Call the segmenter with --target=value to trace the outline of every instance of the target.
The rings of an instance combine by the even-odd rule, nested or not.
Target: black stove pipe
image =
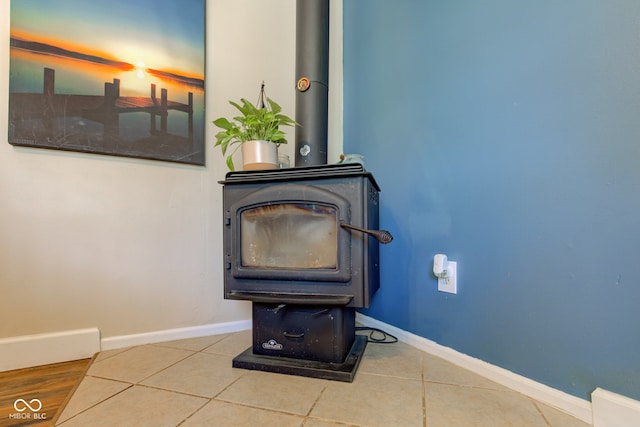
[[[313,166],[327,164],[328,128],[328,87],[329,65],[329,0],[296,0],[296,100],[295,117],[300,126],[296,127],[295,136],[295,166]]]

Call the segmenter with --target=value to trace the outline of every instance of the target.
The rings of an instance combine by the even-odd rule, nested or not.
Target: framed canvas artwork
[[[198,165],[204,165],[205,0],[11,0],[11,11],[9,105],[9,143],[14,145],[149,159]]]

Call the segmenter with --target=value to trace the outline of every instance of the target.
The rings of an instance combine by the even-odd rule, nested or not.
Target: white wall
[[[13,147],[7,143],[10,2],[0,2],[0,96],[0,172],[0,338],[98,326],[103,338],[198,325],[227,322],[251,318],[248,303],[224,300],[222,296],[221,186],[217,183],[227,171],[221,153],[208,142],[205,167],[57,151]],[[286,112],[293,115],[295,103],[295,4],[292,0],[209,0],[207,7],[206,139],[212,142],[214,130],[212,119],[233,112],[226,100],[256,97],[262,79],[267,83],[267,94],[280,102]],[[336,158],[341,144],[341,70],[340,49],[333,53],[332,75],[340,94],[332,92],[332,148],[329,155]],[[332,5],[332,13],[341,16],[340,2]],[[293,157],[293,143],[284,150]]]

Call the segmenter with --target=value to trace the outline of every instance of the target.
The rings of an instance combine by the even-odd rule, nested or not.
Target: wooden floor
[[[24,426],[48,426],[52,425],[60,409],[80,382],[92,359],[79,360],[10,371],[0,373],[0,427],[9,426],[13,427]]]

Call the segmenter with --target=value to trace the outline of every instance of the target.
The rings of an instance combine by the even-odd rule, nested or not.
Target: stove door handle
[[[298,339],[303,338],[305,334],[303,333],[292,333],[284,331],[283,334],[286,337],[292,339]]]
[[[390,243],[393,239],[393,237],[389,231],[385,230],[370,230],[359,227],[341,222],[340,225],[342,228],[355,230],[369,235],[375,238],[382,244],[386,244]]]

